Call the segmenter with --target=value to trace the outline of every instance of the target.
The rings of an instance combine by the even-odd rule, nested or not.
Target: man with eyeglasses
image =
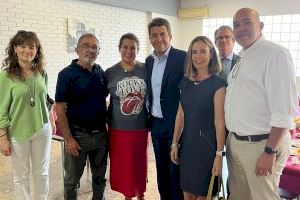
[[[227,80],[228,76],[232,69],[238,59],[238,55],[236,55],[233,51],[233,49],[235,41],[232,28],[228,26],[223,25],[225,26],[220,26],[215,32],[214,37],[215,35],[215,44],[219,51],[219,56],[222,62],[222,69],[219,74],[219,76],[227,82]]]
[[[226,126],[230,132],[227,141],[227,157],[229,172],[229,178],[230,200],[248,199],[251,200],[279,200],[278,189],[280,176],[289,155],[290,142],[291,138],[288,129],[294,127],[293,119],[296,115],[297,111],[297,98],[295,68],[289,51],[281,46],[266,40],[262,34],[263,24],[260,20],[258,12],[250,8],[242,8],[236,12],[233,18],[233,32],[236,40],[243,48],[239,54],[240,58],[228,78],[228,84],[225,102],[225,114]]]
[[[216,30],[214,34],[215,40],[215,44],[219,51],[219,57],[221,61],[222,67],[221,71],[219,72],[219,76],[227,82],[227,81],[229,74],[233,68],[238,59],[238,55],[233,52],[233,48],[235,43],[235,41],[232,28],[229,26],[224,25],[222,26],[221,26]],[[227,179],[228,170],[224,166],[222,172],[224,180],[228,180]],[[229,197],[229,193],[230,194],[228,186],[228,181],[227,184],[226,191]],[[226,128],[226,136],[228,135],[228,131]],[[227,164],[225,160],[223,164]]]
[[[88,33],[82,35],[78,41],[76,51],[78,59],[73,60],[71,64],[58,73],[58,77],[55,97],[58,122],[59,127],[63,135],[65,143],[65,154],[64,167],[65,171],[64,184],[64,196],[66,200],[73,200],[77,199],[77,189],[88,158],[91,168],[92,178],[93,200],[102,200],[105,188],[106,182],[105,176],[108,151],[107,142],[107,133],[105,121],[106,115],[106,98],[107,94],[106,83],[104,79],[104,73],[102,69],[95,61],[99,53],[99,40],[92,34]]]

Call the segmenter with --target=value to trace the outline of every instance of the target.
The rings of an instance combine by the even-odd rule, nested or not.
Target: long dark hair
[[[6,71],[9,77],[23,81],[25,80],[22,67],[19,64],[17,55],[15,52],[14,48],[18,46],[19,45],[29,45],[36,46],[37,52],[37,53],[33,61],[33,65],[32,70],[34,74],[40,73],[43,75],[45,74],[44,67],[44,56],[42,48],[39,40],[36,34],[36,33],[29,31],[19,30],[11,39],[5,51],[6,53],[5,59],[3,60],[1,68]]]

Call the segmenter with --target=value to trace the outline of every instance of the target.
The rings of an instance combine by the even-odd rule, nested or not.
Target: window
[[[266,39],[270,40],[283,46],[289,50],[293,58],[294,63],[296,68],[296,72],[297,76],[300,76],[300,14],[294,14],[292,15],[285,15],[263,16],[260,17],[261,21],[264,22],[264,26],[263,33]],[[214,41],[214,31],[219,27],[223,25],[228,25],[232,27],[232,18],[212,18],[208,19],[203,19],[203,35],[207,36]],[[234,48],[235,52],[240,52],[241,48],[237,43]]]

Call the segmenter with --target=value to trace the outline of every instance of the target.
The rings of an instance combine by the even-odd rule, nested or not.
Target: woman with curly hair
[[[6,50],[6,56],[2,65],[2,72],[0,72],[0,145],[1,153],[5,156],[11,156],[12,166],[13,166],[15,190],[17,199],[29,200],[30,196],[30,191],[29,176],[31,170],[33,178],[34,199],[43,200],[47,199],[49,187],[49,168],[51,137],[51,126],[49,122],[49,114],[46,103],[47,91],[47,77],[44,68],[44,58],[42,48],[37,35],[33,32],[20,30],[11,39]]]

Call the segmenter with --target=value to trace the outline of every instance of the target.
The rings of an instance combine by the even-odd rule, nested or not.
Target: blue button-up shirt
[[[154,117],[163,118],[160,102],[161,89],[163,76],[165,69],[167,61],[168,56],[171,46],[167,49],[167,50],[160,58],[153,52],[151,55],[154,59],[152,75],[151,79],[152,95],[152,105],[151,112]]]

